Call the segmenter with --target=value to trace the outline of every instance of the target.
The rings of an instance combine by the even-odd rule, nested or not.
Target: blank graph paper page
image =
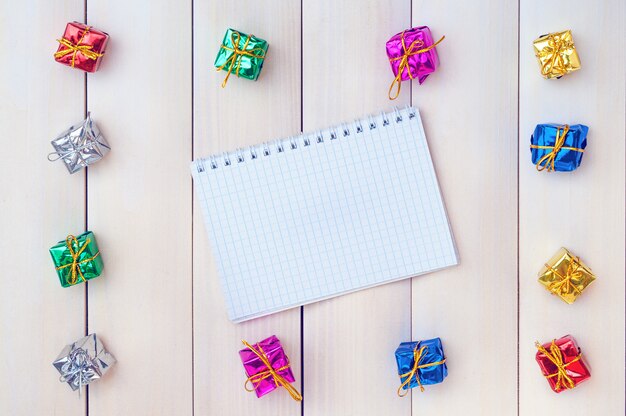
[[[407,108],[353,122],[312,134],[307,134],[194,161],[191,167],[198,202],[203,212],[231,320],[238,322],[349,292],[438,270],[458,263],[455,246],[419,114],[415,108]]]

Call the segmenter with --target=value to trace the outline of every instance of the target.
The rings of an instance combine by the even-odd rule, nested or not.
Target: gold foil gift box
[[[565,248],[561,248],[544,266],[539,273],[539,283],[545,286],[547,290],[556,295],[569,304],[572,304],[588,285],[592,283],[596,278],[592,271],[578,257],[574,255]]]
[[[542,76],[547,79],[554,78],[559,78],[566,74],[574,71],[580,69],[581,65],[574,43],[571,31],[567,30],[565,31],[552,33],[541,36],[533,42],[536,56],[540,63]]]

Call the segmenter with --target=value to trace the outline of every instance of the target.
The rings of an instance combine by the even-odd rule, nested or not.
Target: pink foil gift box
[[[302,395],[289,383],[296,382],[290,366],[289,360],[285,353],[279,340],[276,336],[272,335],[256,344],[252,345],[244,341],[241,342],[247,347],[239,351],[239,354],[244,366],[244,369],[248,377],[246,381],[246,391],[255,391],[257,397],[261,397],[279,387],[284,387],[294,399],[298,401],[302,400]],[[248,387],[250,384],[252,388]]]
[[[418,79],[419,84],[422,84],[429,74],[433,73],[439,65],[438,55],[435,48],[445,37],[434,43],[430,30],[427,26],[421,26],[406,30],[395,35],[386,43],[386,49],[393,73],[395,78],[390,87],[389,94],[389,99],[395,99],[399,95],[401,82],[407,80]],[[392,90],[397,83],[397,92],[392,97]]]

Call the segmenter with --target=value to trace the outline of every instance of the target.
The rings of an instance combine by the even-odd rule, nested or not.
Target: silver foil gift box
[[[110,147],[91,117],[89,112],[87,118],[82,122],[72,126],[57,137],[51,143],[55,150],[47,156],[49,161],[62,160],[70,173],[74,173],[83,168],[96,162],[104,157],[110,149]]]
[[[95,333],[92,333],[68,345],[62,350],[57,359],[53,362],[53,366],[58,370],[61,375],[59,379],[62,382],[66,382],[74,391],[78,389],[80,391],[82,387],[101,378],[116,362],[115,357],[108,352]]]

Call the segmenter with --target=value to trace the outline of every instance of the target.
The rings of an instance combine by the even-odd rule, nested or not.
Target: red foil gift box
[[[588,379],[591,375],[587,365],[582,358],[582,354],[574,338],[570,335],[567,335],[544,344],[535,343],[537,348],[536,359],[541,369],[544,376],[548,381],[553,391],[559,393],[564,390],[572,389],[582,382]]]
[[[280,387],[284,387],[289,393],[293,399],[298,401],[302,400],[302,396],[290,383],[295,381],[290,365],[289,361],[278,338],[274,335],[253,345],[244,341],[242,343],[247,347],[239,351],[239,354],[244,366],[245,371],[248,377],[246,381],[246,390],[255,392],[258,398],[266,394]],[[251,387],[247,387],[250,383]]]
[[[54,55],[55,60],[62,64],[89,72],[95,72],[99,67],[109,39],[109,35],[92,27],[77,22],[67,23],[65,31],[61,39],[58,39],[59,47],[57,51]]]

